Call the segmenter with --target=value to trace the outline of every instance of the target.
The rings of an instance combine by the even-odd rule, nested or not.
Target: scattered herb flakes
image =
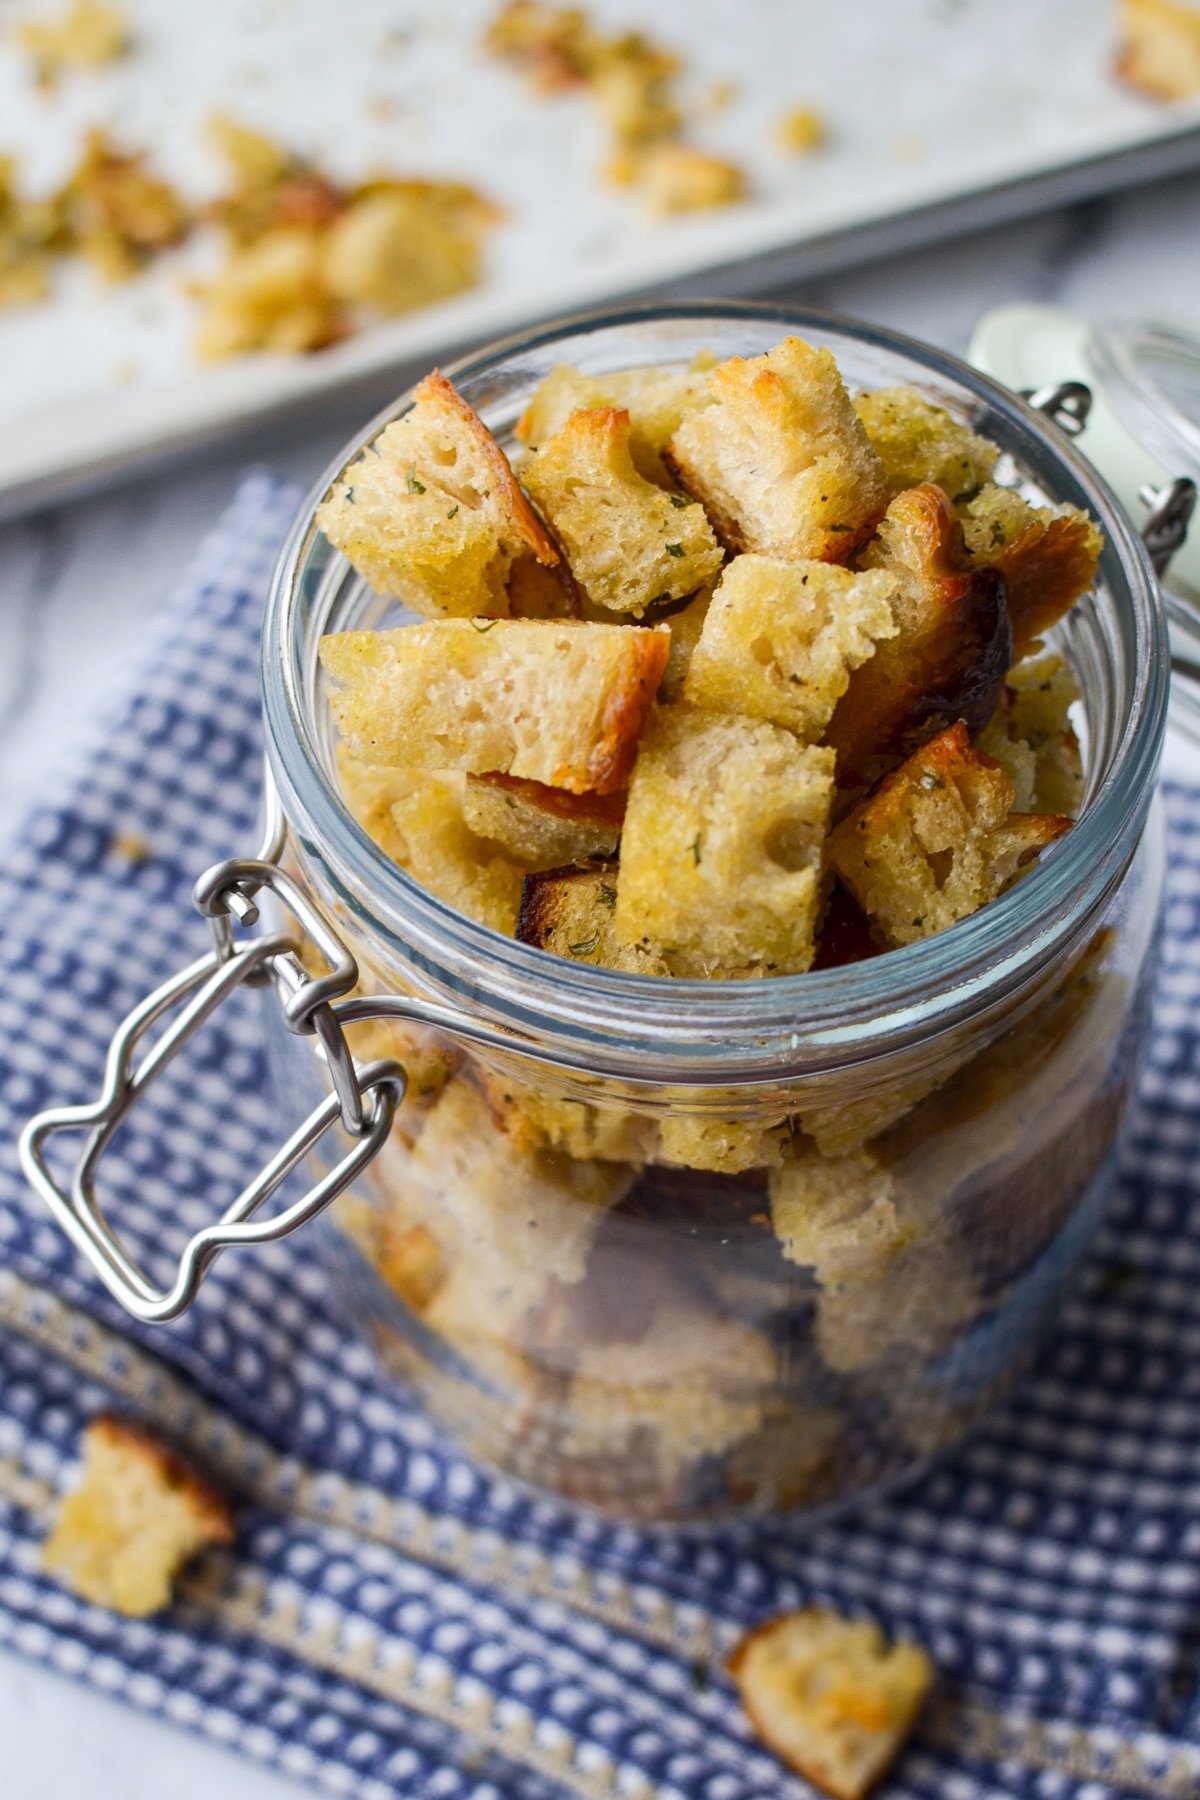
[[[472,618],[470,622],[475,630],[481,634],[489,631],[495,626],[498,621],[494,618]]]
[[[448,509],[446,516],[448,520],[452,520],[458,513],[460,509],[459,504],[455,503]]]
[[[353,485],[348,485],[344,491],[344,499],[347,504],[351,505],[355,505],[355,489]]]
[[[598,888],[597,899],[599,904],[610,910],[614,910],[617,900],[617,891],[615,887],[605,883],[601,883]]]
[[[568,953],[573,956],[585,956],[595,951],[600,941],[600,934],[597,929],[588,939],[566,945]]]
[[[702,858],[701,853],[701,835],[699,833],[688,847],[693,859],[695,866],[700,866]]]
[[[411,462],[408,468],[406,480],[406,485],[409,492],[416,494],[423,494],[427,491],[425,484],[420,481],[416,475],[415,462]]]
[[[684,554],[682,544],[677,542],[668,542],[665,547],[667,554],[675,558],[682,558]]]
[[[670,493],[669,499],[672,506],[677,509],[683,509],[692,504],[688,496],[680,493]]]

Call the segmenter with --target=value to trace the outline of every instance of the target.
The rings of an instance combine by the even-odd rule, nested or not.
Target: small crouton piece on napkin
[[[124,1419],[102,1414],[89,1425],[83,1437],[83,1476],[79,1486],[64,1499],[55,1528],[43,1548],[43,1566],[85,1600],[133,1618],[151,1615],[169,1604],[175,1575],[199,1552],[211,1546],[232,1544],[234,1534],[228,1503],[187,1461],[158,1441],[145,1427]]]
[[[837,1800],[861,1800],[891,1765],[912,1728],[933,1680],[933,1666],[924,1649],[902,1640],[889,1645],[874,1621],[845,1619],[827,1608],[797,1610],[768,1620],[747,1635],[734,1650],[728,1665],[752,1724],[766,1744],[790,1767]]]

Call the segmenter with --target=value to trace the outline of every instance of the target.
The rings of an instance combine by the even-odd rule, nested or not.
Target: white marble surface
[[[120,676],[138,633],[225,502],[237,469],[248,459],[244,445],[162,478],[20,522],[0,532],[0,836],[16,821],[51,769],[73,753],[104,693]],[[961,353],[978,314],[1000,302],[1021,299],[1059,300],[1088,313],[1170,312],[1200,318],[1200,179],[1193,176],[913,254],[808,286],[803,299],[897,327]],[[293,1784],[136,1716],[5,1654],[0,1654],[0,1741],[4,1746],[3,1792],[17,1800],[57,1800],[66,1793],[97,1800],[199,1800],[219,1785],[225,1800],[270,1800],[298,1792]],[[300,479],[313,478],[348,432],[345,419],[287,432],[281,443],[253,446],[253,455]],[[1172,744],[1169,765],[1183,773],[1198,766],[1183,746]]]

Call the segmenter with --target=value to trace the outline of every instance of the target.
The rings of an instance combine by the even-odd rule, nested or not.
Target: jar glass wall
[[[694,1520],[830,1507],[896,1478],[958,1435],[1022,1368],[1100,1213],[1145,1031],[1162,877],[1160,831],[1148,816],[1166,708],[1163,620],[1139,545],[1112,498],[1050,425],[954,360],[882,332],[792,311],[717,306],[601,319],[505,346],[454,373],[463,392],[503,442],[535,383],[560,360],[590,371],[763,351],[790,330],[831,346],[851,386],[915,385],[1004,447],[1005,473],[1035,496],[1087,506],[1106,533],[1101,583],[1056,634],[1085,694],[1086,811],[1055,852],[1000,900],[947,933],[858,965],[759,982],[660,982],[548,957],[458,915],[391,864],[341,806],[316,646],[324,631],[396,623],[393,605],[370,593],[303,515],[281,565],[267,620],[264,663],[269,756],[289,825],[289,862],[359,959],[363,990],[393,1010],[354,1028],[358,1056],[393,1055],[409,1069],[410,1090],[386,1150],[324,1228],[328,1261],[383,1359],[482,1458],[537,1485],[632,1518]],[[323,1073],[300,1042],[280,1036],[279,1091],[299,1114]],[[339,458],[340,471],[385,420]]]

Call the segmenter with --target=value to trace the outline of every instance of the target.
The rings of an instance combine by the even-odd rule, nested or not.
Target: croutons
[[[833,757],[831,751],[800,745],[792,734],[767,723],[678,706],[659,709],[646,729],[631,782],[617,886],[616,931],[624,943],[657,949],[682,971],[718,974],[787,973],[807,969],[813,956],[822,851],[832,793]]]
[[[1032,506],[1013,490],[990,484],[959,510],[967,551],[977,562],[997,569],[1004,579],[1015,659],[1023,658],[1043,635],[1095,582],[1102,542],[1099,529],[1086,513],[1070,505],[1058,509]]]
[[[664,957],[651,945],[623,942],[616,933],[617,873],[615,866],[596,869],[561,868],[525,879],[516,936],[522,941],[568,959],[648,975],[666,975],[670,972]]]
[[[625,410],[608,407],[574,413],[564,427],[544,444],[523,470],[524,483],[560,542],[575,581],[594,607],[640,617],[651,604],[684,598],[715,577],[723,556],[701,507],[681,495],[669,495],[639,474],[630,454],[630,414]]]
[[[730,204],[743,199],[748,188],[745,171],[736,163],[682,141],[668,140],[654,143],[633,154],[626,171],[637,186],[651,214],[660,217]]]
[[[83,1475],[79,1486],[64,1499],[54,1530],[43,1548],[43,1565],[87,1601],[133,1618],[151,1615],[169,1604],[174,1578],[193,1557],[210,1546],[231,1544],[234,1536],[229,1504],[186,1460],[160,1443],[147,1429],[128,1420],[102,1414],[89,1425],[83,1437]]]
[[[1081,697],[1070,672],[1056,655],[1031,658],[1011,669],[994,716],[974,741],[977,750],[998,760],[1014,785],[1014,811],[1052,813],[1072,818],[1078,816],[1083,794],[1083,770],[1079,741],[1069,717],[1070,706]]]
[[[507,856],[501,845],[474,831],[465,818],[465,777],[454,771],[394,770],[396,785],[390,811],[392,830],[388,851],[400,865],[429,890],[477,921],[509,937],[515,931],[524,871]]]
[[[1116,73],[1121,79],[1153,97],[1167,101],[1185,99],[1200,92],[1200,10],[1187,0],[1121,0],[1119,17],[1123,40],[1115,63]]]
[[[908,1235],[898,1220],[891,1174],[870,1153],[861,1151],[828,1158],[812,1151],[798,1156],[770,1176],[771,1223],[785,1256],[794,1263],[815,1269],[823,1283],[832,1284],[869,1269],[874,1273],[879,1264],[904,1246]]]
[[[883,466],[889,488],[895,493],[927,483],[939,485],[953,502],[971,497],[990,479],[998,457],[997,447],[910,388],[899,387],[858,394],[854,407]]]
[[[837,827],[828,840],[829,862],[868,916],[877,935],[890,947],[911,943],[951,926],[994,899],[1030,860],[1070,828],[1068,818],[1012,813],[1013,785],[1001,767],[973,752],[961,721],[930,741],[890,776]]]
[[[694,367],[685,371],[654,367],[624,370],[594,377],[560,363],[539,385],[516,427],[516,435],[534,451],[561,430],[575,411],[612,407],[626,410],[630,418],[629,450],[636,468],[644,478],[666,488],[673,485],[661,455],[686,412],[711,403],[706,368]]]
[[[856,574],[840,567],[812,561],[791,563],[759,555],[742,555],[728,564],[712,597],[684,681],[683,698],[695,706],[762,719],[791,730],[806,742],[818,742],[854,671],[872,656],[877,640],[895,635],[890,604],[897,580],[881,569]]]
[[[683,607],[668,615],[664,621],[670,633],[670,651],[659,689],[659,699],[665,703],[672,703],[681,699],[691,659],[700,636],[712,596],[711,590],[705,588]]]
[[[1003,584],[993,571],[977,567],[964,555],[962,534],[945,493],[928,483],[898,495],[889,505],[876,539],[863,555],[867,566],[884,572],[896,583],[891,605],[896,630],[851,677],[847,690],[834,711],[824,740],[837,750],[838,784],[849,786],[875,777],[879,756],[905,754],[954,721],[964,718],[970,731],[981,729],[992,715],[1012,655]]]
[[[557,551],[518,485],[506,457],[485,426],[445,377],[436,371],[418,386],[410,411],[384,429],[321,504],[316,514],[319,527],[377,592],[398,598],[420,614],[471,616],[507,610],[506,577],[515,557],[527,551],[549,567],[558,561]]]
[[[350,753],[376,765],[505,773],[579,793],[613,794],[627,785],[640,731],[665,666],[670,644],[668,631],[571,621],[443,620],[386,631],[346,632],[322,639],[321,662],[331,680],[330,705]]]
[[[831,352],[792,336],[764,355],[750,360],[736,357],[717,367],[708,378],[714,404],[686,414],[670,442],[666,459],[687,490],[701,500],[720,538],[730,549],[759,552],[791,560],[847,561],[871,533],[886,504],[887,488],[883,468],[855,412]]]
[[[351,755],[340,743],[337,752],[337,771],[343,801],[354,819],[384,853],[398,863],[405,863],[407,846],[392,817],[392,807],[406,792],[411,778],[409,771],[370,765]]]
[[[692,1112],[670,1111],[659,1120],[659,1142],[656,1160],[663,1164],[723,1174],[736,1174],[752,1169],[776,1166],[782,1162],[790,1137],[786,1119],[770,1125],[757,1120],[705,1115]]]
[[[860,1800],[890,1767],[915,1722],[933,1681],[933,1665],[923,1648],[900,1640],[889,1646],[880,1627],[872,1620],[848,1620],[827,1609],[814,1608],[783,1614],[760,1625],[739,1643],[728,1663],[747,1713],[762,1739],[790,1768],[838,1800]]]
[[[573,795],[562,790],[500,774],[468,775],[464,799],[464,818],[473,832],[502,846],[515,863],[527,871],[554,869],[590,859],[613,857],[619,843],[626,800],[625,795]]]

